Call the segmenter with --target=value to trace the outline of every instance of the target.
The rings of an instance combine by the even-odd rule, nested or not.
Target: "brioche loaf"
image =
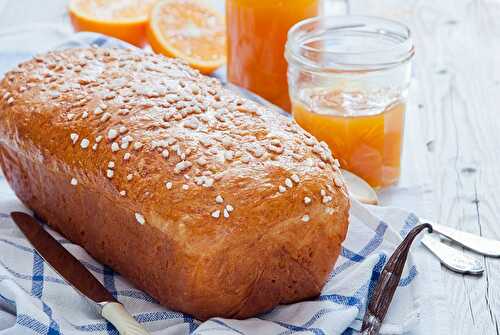
[[[5,176],[19,198],[39,216],[72,241],[81,245],[96,259],[108,265],[168,307],[204,319],[214,316],[244,318],[269,310],[278,304],[290,303],[318,295],[337,258],[347,230],[349,199],[336,162],[325,143],[320,143],[292,121],[225,90],[217,80],[203,76],[179,61],[135,50],[87,48],[52,52],[36,57],[7,73],[0,84],[0,162]]]

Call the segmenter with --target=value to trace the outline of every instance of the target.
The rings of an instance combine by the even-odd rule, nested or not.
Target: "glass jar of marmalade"
[[[316,16],[319,12],[320,0],[226,0],[226,13],[228,44],[228,64],[227,68],[228,80],[257,94],[286,110],[290,112],[290,102],[288,94],[287,75],[287,65],[284,55],[284,51],[288,30],[295,24],[303,19]]]
[[[407,94],[410,82],[414,49],[409,28],[404,25],[394,21],[373,17],[351,16],[333,16],[308,19],[297,24],[289,30],[285,53],[288,64],[288,79],[293,117],[299,124],[317,138],[327,143],[343,168],[356,174],[364,179],[375,188],[385,187],[397,182],[399,178]]]

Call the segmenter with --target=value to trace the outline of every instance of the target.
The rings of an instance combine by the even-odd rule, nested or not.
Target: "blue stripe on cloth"
[[[34,248],[26,247],[24,246],[5,239],[0,239],[0,242],[4,243],[8,245],[29,253],[33,253]],[[86,261],[80,260],[81,263],[88,269],[92,271],[100,274],[104,274],[106,270],[103,270],[102,266],[98,266]],[[44,277],[44,280],[63,284],[67,284],[62,280],[60,280],[54,277]],[[61,240],[62,243],[70,243],[72,242],[62,239],[64,240]],[[28,279],[32,279],[31,275]],[[4,264],[0,263],[1,264],[5,267],[6,267]],[[28,278],[24,278],[22,279],[26,279]]]
[[[4,243],[11,246],[15,247],[20,250],[31,253],[33,250],[33,248],[23,246],[23,245],[15,243],[11,241],[4,239],[0,239],[0,242]],[[61,244],[74,244],[70,241],[65,239],[57,239],[57,241]]]
[[[316,335],[326,335],[321,329],[317,328],[313,328],[303,327],[286,323],[278,321],[270,321],[281,326],[293,332],[309,332]]]
[[[344,335],[353,335],[354,333],[353,329],[352,328],[348,328],[341,334]]]
[[[345,247],[342,247],[341,250],[341,255],[346,258],[354,262],[360,262],[364,260],[366,258],[350,250]]]
[[[367,293],[369,285],[369,281],[363,285],[355,292],[353,296],[343,296],[334,294],[326,295],[319,296],[319,300],[324,301],[329,301],[344,307],[345,308],[350,308],[354,307],[358,309],[358,312],[364,310],[364,300],[366,300]]]
[[[103,275],[103,278],[107,277],[106,276],[106,268],[101,265],[95,265],[92,263],[82,260],[79,261],[88,269],[93,272]],[[111,268],[110,270],[112,271]]]
[[[117,297],[127,297],[132,298],[137,300],[141,300],[147,302],[157,304],[158,302],[153,298],[149,295],[141,291],[130,289],[128,290],[123,290],[117,291],[115,292]]]
[[[379,259],[373,268],[368,289],[368,301],[371,299],[373,292],[379,279],[380,275],[387,260],[387,256],[385,254],[381,253],[379,255]]]
[[[363,248],[359,254],[352,251],[344,247],[342,249],[342,256],[348,259],[348,260],[336,268],[330,275],[330,279],[353,265],[358,262],[362,262],[366,256],[373,252],[372,248],[375,249],[379,246],[383,239],[387,226],[384,222],[376,228],[376,233],[370,242]],[[415,266],[412,266],[407,277],[401,279],[399,283],[400,288],[401,287],[407,286],[414,280],[418,273]],[[407,230],[406,235],[418,222],[418,218],[414,214],[410,214],[405,221],[405,226]],[[401,229],[401,235],[405,230],[406,229]],[[384,262],[385,265],[385,259]]]
[[[0,218],[10,218],[10,215],[6,213],[0,213]]]
[[[14,247],[23,251],[31,253],[33,252],[33,248],[27,247],[21,245],[5,239],[0,239],[0,243],[1,242]]]
[[[49,329],[48,330],[47,335],[60,335],[60,331],[59,326],[52,317],[52,309],[46,303],[42,302],[43,306],[43,310],[44,312],[48,317],[50,321]]]
[[[33,251],[33,273],[32,282],[31,295],[40,299],[42,298],[43,291],[44,277],[44,261],[41,257],[37,252]],[[53,320],[52,315],[52,310],[49,306],[42,302],[43,311],[47,316],[50,322],[50,324],[48,328],[47,335],[59,335],[59,325]]]
[[[24,314],[18,314],[16,320],[16,324],[25,327],[38,334],[44,335],[48,335],[47,334],[49,330],[49,327],[37,320],[28,315]]]
[[[37,252],[33,251],[33,270],[31,294],[35,297],[40,298],[42,297],[43,287],[43,278],[44,266],[44,262],[40,255]]]
[[[73,328],[76,330],[86,332],[94,332],[101,331],[99,332],[105,331],[107,330],[107,326],[106,322],[102,321],[104,322],[96,324],[91,324],[79,326],[73,325]],[[118,335],[118,333],[117,331],[114,333]]]
[[[325,315],[329,314],[329,313],[334,311],[334,309],[322,309],[317,312],[306,322],[301,325],[301,327],[309,329],[315,322]],[[279,334],[280,335],[288,335],[293,334],[293,331],[289,329],[289,330],[286,331]]]
[[[409,285],[413,280],[417,276],[418,272],[415,266],[412,266],[409,271],[409,273],[407,277],[403,278],[401,278],[399,284],[397,284],[401,287],[405,287]]]
[[[355,306],[360,307],[362,303],[359,298],[352,296],[347,296],[336,294],[326,294],[328,295],[323,295],[319,296],[318,300],[323,301],[329,301],[338,304],[346,306]]]
[[[399,233],[400,233],[401,237],[406,237],[406,236],[412,228],[416,226],[419,221],[418,217],[414,214],[412,213],[411,212],[407,218],[406,218],[403,226]]]
[[[361,251],[356,253],[362,257],[365,257],[371,253],[379,247],[383,240],[386,231],[388,226],[382,221],[377,227],[374,235],[367,245],[364,246]],[[331,279],[340,273],[351,267],[353,265],[357,262],[350,260],[348,260],[336,268],[330,275],[329,279]]]
[[[189,330],[189,334],[191,334],[196,330],[199,325],[190,315],[184,314],[183,315],[183,321],[186,323],[188,323]]]
[[[177,319],[185,321],[184,320],[184,315],[181,313],[173,311],[156,311],[158,312],[154,312],[140,313],[134,316],[139,323],[152,322],[162,320],[173,320]]]
[[[116,299],[116,289],[114,279],[114,272],[112,269],[107,266],[103,266],[102,272],[103,274],[103,280],[105,288],[112,293],[115,297]]]
[[[13,270],[0,260],[0,265],[4,267],[13,277],[20,279],[32,281],[34,280],[34,276],[20,273]],[[55,277],[49,276],[42,276],[42,281],[47,282],[55,283],[59,284],[68,285],[65,281]]]
[[[49,320],[49,327],[39,321],[26,315],[21,314],[17,316],[16,323],[22,326],[27,327],[35,331],[45,335],[61,335],[59,326],[52,316],[52,309],[45,302],[41,301],[42,305],[42,309],[44,313],[45,313]],[[15,301],[11,300],[7,298],[0,294],[1,299],[15,306]],[[11,278],[1,278],[4,276],[0,276],[0,280],[9,279]]]
[[[112,330],[112,332],[110,332],[106,329],[108,328],[107,322],[103,321],[102,323],[92,324],[79,326],[73,325],[73,329],[84,332],[97,332],[108,331],[108,334],[119,335],[119,334],[117,330]]]

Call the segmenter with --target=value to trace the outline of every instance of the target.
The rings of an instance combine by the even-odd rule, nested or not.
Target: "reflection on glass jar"
[[[385,187],[398,181],[400,174],[400,165],[407,92],[411,76],[411,62],[414,52],[413,46],[408,28],[396,22],[372,17],[339,16],[335,17],[319,17],[300,22],[290,30],[286,50],[286,56],[289,63],[288,77],[293,116],[298,123],[317,138],[326,142],[340,162],[342,167],[360,176],[374,187]]]

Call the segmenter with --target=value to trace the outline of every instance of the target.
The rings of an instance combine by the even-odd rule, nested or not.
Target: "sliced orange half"
[[[144,46],[147,40],[146,35],[146,30],[149,14],[154,4],[158,0],[70,0],[69,5],[69,11],[72,24],[76,31],[87,31],[96,32],[115,37],[140,47]]]
[[[226,62],[226,46],[225,23],[224,18],[220,13],[198,0],[162,0],[155,5],[152,10],[148,27],[148,38],[152,48],[155,52],[185,60],[188,64],[206,74],[211,73]]]

